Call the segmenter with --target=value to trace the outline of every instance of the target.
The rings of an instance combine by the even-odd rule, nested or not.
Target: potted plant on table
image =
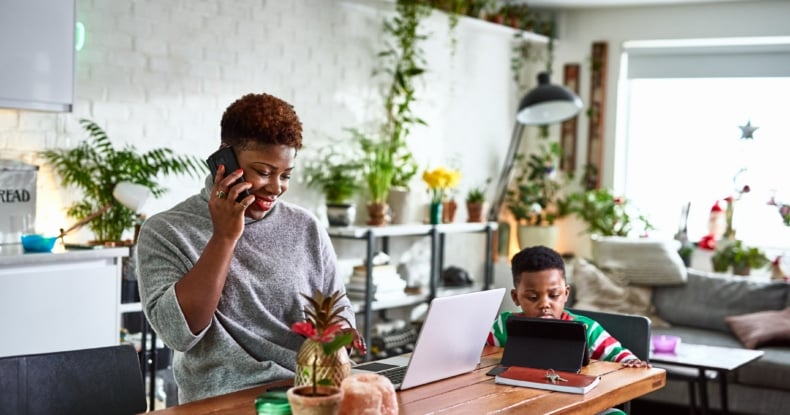
[[[363,164],[358,160],[362,157],[357,154],[346,152],[341,153],[337,151],[338,145],[330,145],[321,148],[315,156],[307,163],[305,168],[306,182],[308,186],[319,189],[324,195],[327,208],[327,217],[330,226],[348,226],[352,224],[356,215],[356,206],[352,198],[362,187],[362,170]]]
[[[588,233],[603,236],[629,236],[635,230],[634,225],[638,223],[641,234],[653,228],[652,225],[644,215],[638,213],[627,198],[615,195],[608,189],[602,188],[573,193],[563,200],[560,206],[561,211],[575,215],[585,222]]]
[[[733,274],[737,275],[746,276],[750,275],[751,270],[761,268],[767,265],[770,261],[763,251],[756,247],[751,247],[744,245],[743,241],[738,240],[726,241],[718,247],[711,258],[714,271],[719,272],[726,272],[732,267]]]
[[[52,149],[41,152],[43,159],[52,165],[53,171],[60,176],[62,184],[67,187],[72,186],[82,190],[82,198],[69,207],[66,214],[76,220],[81,220],[103,210],[102,213],[87,223],[88,228],[95,233],[95,244],[123,244],[130,245],[132,241],[121,241],[125,231],[133,229],[138,219],[136,212],[116,202],[113,193],[118,183],[127,182],[138,184],[146,187],[155,198],[165,193],[166,189],[158,183],[158,177],[162,174],[185,174],[197,177],[206,172],[203,160],[195,157],[178,155],[169,148],[158,148],[139,154],[134,146],[128,145],[121,149],[116,149],[104,130],[95,123],[86,119],[81,119],[80,123],[89,134],[88,138],[72,149]]]
[[[429,211],[429,223],[436,224],[442,223],[442,213],[443,203],[447,190],[455,188],[460,180],[461,176],[460,172],[456,170],[452,170],[444,167],[439,167],[432,170],[427,170],[422,174],[423,181],[427,184],[431,199]]]
[[[483,214],[486,198],[486,190],[492,179],[489,176],[486,180],[484,185],[472,188],[468,191],[465,199],[467,210],[467,222],[483,222]]]
[[[383,226],[389,222],[387,198],[392,185],[392,178],[396,169],[392,155],[389,151],[388,142],[378,142],[368,137],[358,130],[350,130],[363,151],[362,166],[362,173],[368,192],[368,201],[367,206],[369,219],[367,223],[372,226]]]
[[[361,353],[365,353],[366,349],[363,338],[345,317],[340,313],[345,309],[337,304],[346,295],[338,290],[327,296],[319,291],[315,292],[312,297],[302,293],[302,297],[308,301],[304,308],[305,320],[292,324],[292,331],[306,338],[296,355],[296,375],[293,387],[286,392],[294,414],[337,413],[342,397],[340,388],[341,381],[350,374],[351,368],[350,359],[345,347],[350,345]],[[317,411],[317,408],[324,408],[325,412]]]
[[[560,208],[561,191],[564,186],[564,182],[559,175],[557,167],[561,150],[558,142],[542,144],[538,152],[527,156],[520,154],[516,156],[516,174],[512,187],[506,192],[505,205],[517,222],[517,231],[520,247],[539,244],[551,247],[556,246],[557,236],[557,230],[553,223],[565,213]]]

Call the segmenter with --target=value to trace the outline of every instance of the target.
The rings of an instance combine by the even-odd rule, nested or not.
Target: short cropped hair
[[[512,257],[511,262],[511,268],[514,286],[518,286],[520,282],[520,277],[523,272],[537,272],[552,269],[556,269],[560,271],[563,279],[565,279],[565,264],[563,258],[554,250],[545,246],[539,245],[525,248]]]
[[[225,110],[221,122],[221,139],[223,144],[240,148],[245,148],[255,144],[264,144],[285,145],[299,150],[302,146],[302,125],[292,105],[276,97],[266,94],[247,94],[234,102]]]

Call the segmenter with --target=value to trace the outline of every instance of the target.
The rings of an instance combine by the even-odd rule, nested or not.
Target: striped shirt
[[[638,359],[630,350],[622,346],[620,342],[606,331],[599,323],[592,319],[581,315],[573,314],[565,310],[561,316],[561,320],[579,321],[585,325],[587,342],[591,359],[616,362],[621,362]],[[497,319],[487,337],[487,344],[493,346],[504,347],[507,341],[507,331],[505,323],[511,315],[524,316],[523,313],[502,312]]]

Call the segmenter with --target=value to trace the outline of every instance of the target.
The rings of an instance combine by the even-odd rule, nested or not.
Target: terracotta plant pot
[[[468,214],[467,222],[484,222],[483,217],[484,203],[480,202],[467,202],[467,216]]]
[[[287,397],[291,407],[292,414],[297,415],[338,415],[343,395],[340,387],[316,386],[316,395],[313,395],[313,386],[295,386],[287,390]]]
[[[442,206],[442,223],[453,223],[457,209],[457,203],[453,200],[443,202]]]
[[[388,213],[389,206],[385,203],[371,203],[367,205],[369,218],[367,224],[373,226],[382,226],[388,224],[390,219]]]

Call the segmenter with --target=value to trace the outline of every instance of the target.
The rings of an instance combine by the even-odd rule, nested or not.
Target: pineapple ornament
[[[339,387],[343,379],[351,374],[351,362],[348,352],[344,346],[350,344],[364,354],[365,348],[364,342],[359,334],[341,313],[346,308],[338,305],[339,301],[346,295],[338,290],[328,296],[316,291],[313,297],[301,294],[309,303],[304,309],[306,321],[293,324],[292,330],[306,337],[296,356],[296,374],[293,386],[315,385]]]

